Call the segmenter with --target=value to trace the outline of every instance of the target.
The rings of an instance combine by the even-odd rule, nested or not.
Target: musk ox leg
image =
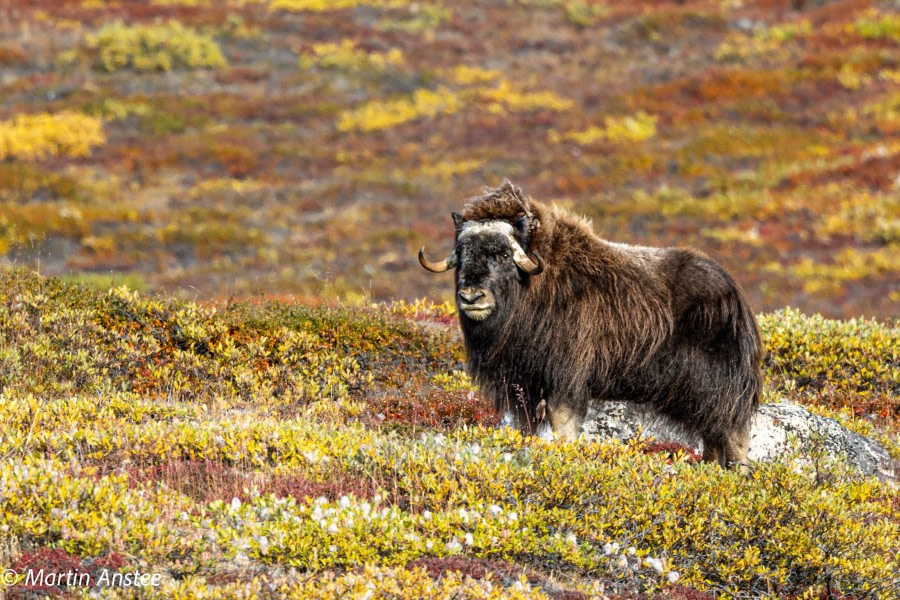
[[[743,429],[730,432],[724,436],[724,441],[712,438],[704,438],[704,446],[702,458],[703,462],[715,462],[724,468],[737,467],[744,471],[746,470],[747,452],[749,444],[749,427]]]
[[[550,409],[549,414],[550,424],[554,434],[558,437],[563,437],[571,440],[575,440],[579,438],[582,432],[582,426],[585,415],[565,405],[560,405]]]
[[[746,471],[747,459],[747,455],[750,434],[749,427],[731,432],[727,437],[724,444],[724,459],[726,466],[734,466]]]
[[[722,446],[719,442],[716,442],[706,438],[703,439],[703,449],[702,458],[703,462],[710,462],[717,463],[721,466],[725,466],[722,461],[724,454]]]

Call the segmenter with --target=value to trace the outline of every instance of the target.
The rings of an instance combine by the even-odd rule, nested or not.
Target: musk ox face
[[[460,314],[474,321],[484,321],[504,307],[497,304],[512,299],[519,284],[519,271],[513,259],[514,248],[518,248],[518,243],[513,236],[513,227],[508,223],[500,221],[465,223],[458,236],[456,247],[458,262],[456,273],[456,301]]]
[[[530,259],[524,249],[528,244],[532,228],[531,217],[523,217],[514,224],[504,220],[464,221],[458,214],[453,214],[456,227],[456,244],[452,253],[442,263],[431,263],[424,258],[424,247],[420,250],[419,259],[424,268],[434,272],[442,272],[456,266],[456,301],[461,317],[476,322],[481,322],[499,314],[515,299],[519,287],[523,284],[525,276],[539,274],[543,269],[543,263],[536,253],[536,262]]]

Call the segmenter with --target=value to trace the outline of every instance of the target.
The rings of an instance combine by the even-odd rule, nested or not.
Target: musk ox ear
[[[523,247],[527,249],[530,244],[534,231],[541,225],[535,215],[526,215],[521,217],[516,221],[515,225],[518,235],[523,243]]]
[[[459,213],[453,212],[451,214],[454,224],[457,235],[464,224],[464,219]]]

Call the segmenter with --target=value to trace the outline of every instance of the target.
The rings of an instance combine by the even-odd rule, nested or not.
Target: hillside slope
[[[894,0],[367,0],[4,0],[0,10],[0,259],[102,286],[115,282],[212,299],[259,293],[352,299],[449,298],[450,279],[424,276],[414,257],[420,244],[446,250],[453,234],[448,213],[486,186],[509,178],[538,199],[563,203],[592,218],[598,231],[616,242],[700,247],[735,272],[757,310],[770,311],[788,305],[834,317],[896,317],[900,294],[900,20]]]
[[[459,370],[463,356],[448,307],[403,304],[370,308],[321,308],[268,302],[207,306],[139,295],[122,287],[102,294],[16,269],[0,272],[0,568],[78,570],[98,582],[103,569],[158,574],[164,595],[179,598],[618,598],[641,592],[664,598],[704,598],[719,594],[772,595],[778,597],[892,597],[900,585],[900,492],[882,483],[860,479],[816,448],[804,449],[808,464],[798,470],[789,461],[758,465],[750,478],[696,462],[687,454],[635,443],[549,443],[502,429]],[[900,329],[872,321],[838,322],[784,311],[760,316],[769,353],[767,398],[787,396],[881,439],[900,459],[898,385]],[[115,598],[146,597],[156,588],[94,588]],[[89,594],[89,589],[52,585],[43,591]],[[21,581],[6,597],[28,597]]]

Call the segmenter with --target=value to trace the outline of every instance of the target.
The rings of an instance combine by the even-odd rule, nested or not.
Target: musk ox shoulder
[[[531,434],[545,417],[557,436],[578,437],[588,407],[592,401],[628,401],[647,404],[704,441],[704,459],[725,465],[745,462],[751,416],[757,408],[762,385],[762,347],[757,324],[742,290],[723,268],[697,250],[678,248],[649,248],[609,242],[597,237],[586,221],[562,209],[533,201],[508,182],[466,202],[461,214],[454,213],[455,245],[450,255],[438,264],[426,260],[423,247],[418,256],[424,268],[438,273],[455,268],[456,298],[470,372],[483,391],[516,426]]]

